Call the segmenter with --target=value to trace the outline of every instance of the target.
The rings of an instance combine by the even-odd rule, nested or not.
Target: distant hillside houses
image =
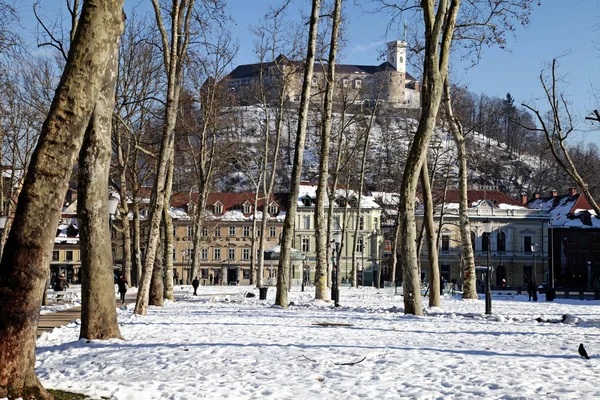
[[[392,41],[387,43],[387,61],[377,65],[364,65],[336,64],[336,86],[338,93],[345,92],[344,98],[350,101],[372,102],[376,100],[387,102],[396,107],[409,108],[420,108],[420,83],[406,71],[406,41]],[[271,62],[241,65],[235,68],[227,77],[227,83],[231,91],[235,93],[239,101],[249,104],[257,102],[260,84],[262,80],[270,101],[276,100],[281,93],[282,81],[286,78],[289,82],[284,91],[284,95],[287,100],[293,102],[299,102],[301,93],[304,69],[304,62],[291,60],[280,54],[276,59]],[[317,62],[314,66],[314,75],[311,83],[313,93],[324,90],[326,82],[327,63]]]

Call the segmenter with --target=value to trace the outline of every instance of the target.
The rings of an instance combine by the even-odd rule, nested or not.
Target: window
[[[310,216],[303,216],[303,223],[302,228],[305,229],[310,229]]]
[[[313,87],[317,86],[317,78],[313,77],[312,80],[312,85]]]
[[[274,226],[270,227],[269,232],[269,236],[271,237],[275,237],[277,236],[276,227],[272,227]]]
[[[245,203],[243,206],[243,213],[246,214],[250,214],[251,212],[251,208],[252,208],[250,204],[249,203]]]
[[[373,229],[374,229],[378,230],[379,228],[379,220],[378,218],[374,218],[373,221]]]
[[[221,249],[219,248],[214,248],[214,260],[220,260],[221,258]]]
[[[243,279],[250,279],[250,270],[248,269],[242,269],[243,275]]]
[[[173,252],[172,257],[173,260],[176,260],[176,256],[177,250],[176,248],[173,248]]]
[[[524,247],[523,251],[527,253],[531,253],[532,252],[532,248],[531,247],[533,242],[531,236],[524,236],[523,239],[523,243]]]
[[[364,216],[360,216],[358,220],[359,226],[359,230],[364,230]]]
[[[175,226],[173,226],[173,236],[176,236],[177,234],[177,227]]]
[[[261,237],[262,233],[261,229],[259,228],[257,228],[256,235],[257,237]]]
[[[306,237],[303,237],[301,243],[301,251],[304,252],[310,252],[310,238]]]
[[[497,251],[506,251],[506,235],[504,232],[500,231],[498,231],[497,234]]]
[[[188,237],[192,237],[193,235],[193,226],[189,225],[188,227],[187,225],[187,229],[186,233],[187,232],[186,236]]]
[[[215,204],[214,207],[214,213],[217,214],[222,214],[223,210],[223,208],[221,204]]]
[[[359,88],[361,88],[362,82],[360,79],[356,79],[354,82],[354,87],[358,89]]]
[[[250,237],[251,227],[249,226],[243,226],[243,237]]]
[[[277,205],[273,204],[268,206],[268,213],[272,215],[277,215],[278,213],[278,209]]]
[[[73,261],[73,251],[68,250],[67,252],[66,250],[66,261]]]
[[[573,244],[574,242],[574,236],[572,235],[568,235],[567,240],[567,241],[569,244]]]
[[[340,222],[340,216],[334,216],[333,221],[334,221],[333,228],[335,230],[340,230],[342,228]]]
[[[206,268],[201,268],[201,278],[203,279],[207,279],[208,277],[208,269]]]
[[[242,251],[242,259],[245,260],[249,260],[250,258],[250,249],[248,248],[243,248]]]
[[[207,227],[203,227],[202,230],[202,237],[207,237],[209,236],[209,232]]]
[[[442,235],[441,248],[442,251],[449,251],[450,249],[450,235],[446,234],[444,235]]]
[[[348,79],[344,78],[342,81],[342,85],[344,88],[348,87],[349,81]]]
[[[221,237],[221,228],[222,227],[218,226],[216,228],[215,226],[214,236],[217,237]]]
[[[484,232],[482,236],[482,251],[487,251],[489,247],[490,243],[490,233]],[[491,251],[491,248],[490,249]]]
[[[59,259],[59,252],[58,250],[54,250],[52,256],[52,260],[54,261],[58,261]]]
[[[186,249],[184,252],[184,258],[187,260],[191,260],[192,256],[192,250],[194,249]]]
[[[356,252],[358,252],[363,253],[364,249],[364,238],[361,236],[357,239]]]
[[[580,244],[585,245],[589,244],[588,243],[588,236],[586,234],[582,234],[579,238],[580,238]]]
[[[302,200],[304,206],[309,207],[312,205],[312,201],[311,197],[307,195]]]
[[[229,226],[229,237],[235,237],[235,226]]]
[[[201,259],[203,260],[207,260],[208,258],[208,249],[206,248],[202,248],[201,251]]]
[[[475,252],[476,248],[475,243],[476,245],[476,236],[475,232],[472,231],[471,234],[471,241],[473,252]]]

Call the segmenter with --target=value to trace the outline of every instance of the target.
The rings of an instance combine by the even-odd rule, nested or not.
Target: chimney
[[[556,197],[558,195],[558,191],[556,190],[552,190],[551,192],[551,196],[554,197]]]
[[[526,205],[528,201],[528,197],[525,193],[521,194],[521,203],[522,205]]]
[[[539,199],[540,198],[540,194],[539,193],[535,193],[535,199]]]
[[[568,193],[569,197],[572,197],[576,195],[577,193],[577,189],[573,187],[572,187],[568,189]]]

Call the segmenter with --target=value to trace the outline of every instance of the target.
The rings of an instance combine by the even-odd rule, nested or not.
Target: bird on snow
[[[590,359],[590,358],[587,353],[583,345],[584,344],[580,344],[578,350],[580,356],[586,359]]]

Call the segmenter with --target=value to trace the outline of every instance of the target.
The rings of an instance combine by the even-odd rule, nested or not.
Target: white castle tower
[[[398,41],[392,41],[387,43],[387,60],[399,73],[400,71],[403,75],[406,71],[406,41],[396,40]]]

